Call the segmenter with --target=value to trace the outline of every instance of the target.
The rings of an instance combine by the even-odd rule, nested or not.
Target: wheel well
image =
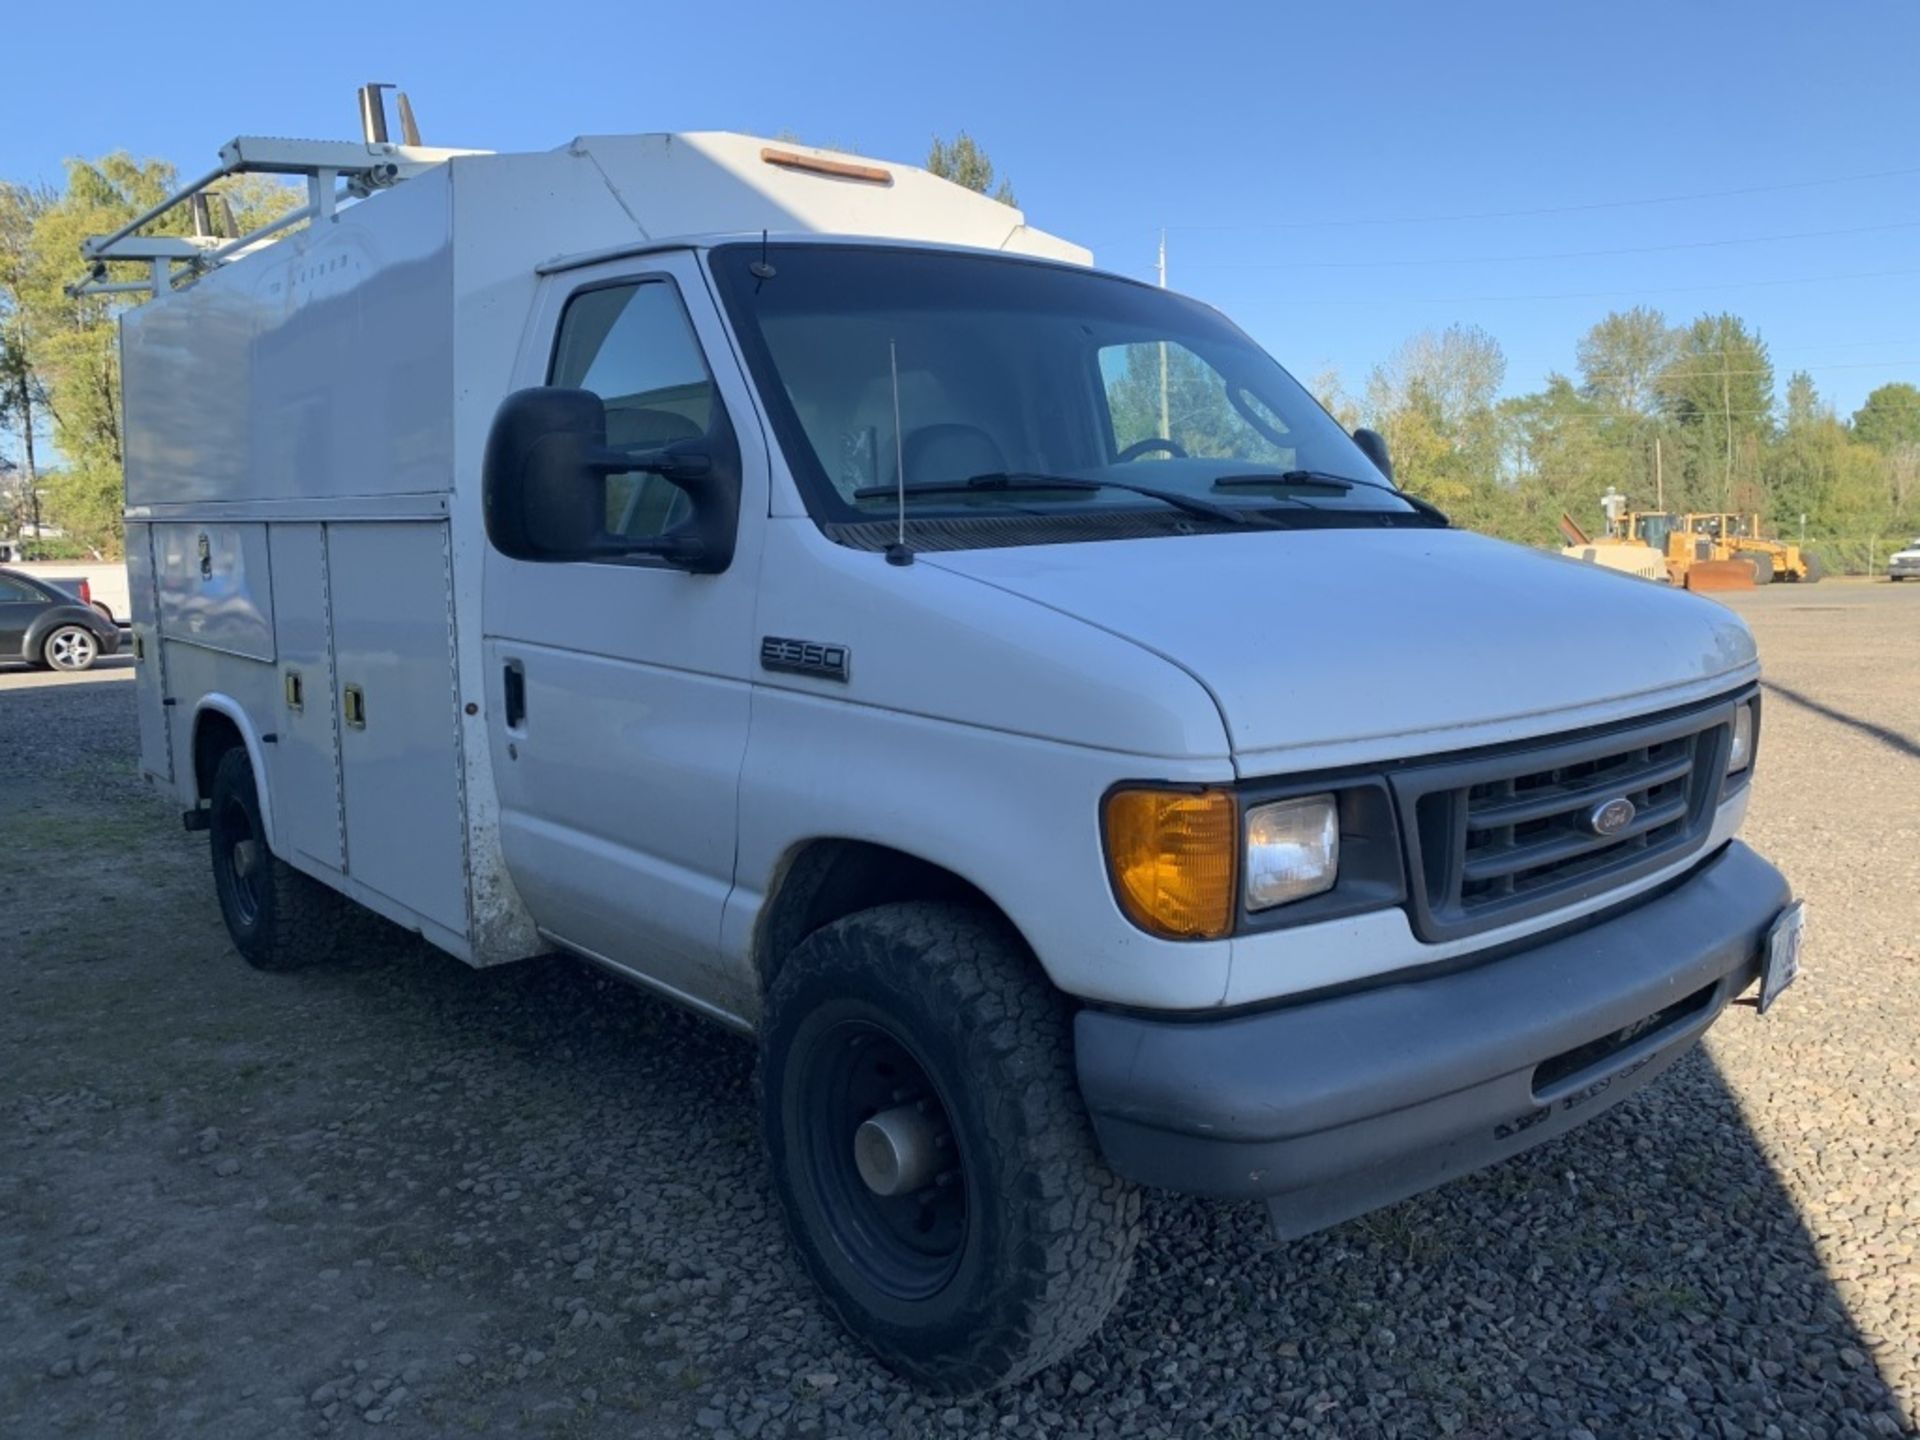
[[[236,723],[227,715],[217,710],[204,710],[196,719],[193,741],[193,761],[198,797],[202,800],[210,799],[215,772],[223,755],[231,748],[244,747],[244,740]]]
[[[772,894],[758,923],[754,958],[763,989],[771,983],[782,961],[809,935],[843,917],[882,904],[906,900],[948,900],[977,905],[1006,919],[1003,911],[978,887],[938,865],[884,846],[849,840],[814,840],[800,847],[779,871]]]

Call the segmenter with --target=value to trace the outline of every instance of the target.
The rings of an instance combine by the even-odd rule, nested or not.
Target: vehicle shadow
[[[1908,757],[1920,759],[1920,740],[1888,727],[1865,720],[1813,699],[1801,692],[1764,678],[1760,687],[1770,695],[1777,696],[1814,714],[1849,728],[1881,743]]]
[[[44,683],[55,684],[101,671],[131,670],[138,664],[132,654],[124,652],[98,658],[89,670],[72,676],[51,671],[43,667],[16,660],[0,660],[0,677],[22,676],[29,675],[37,677]]]
[[[1607,1116],[1543,1149],[1307,1240],[1274,1245],[1261,1209],[1151,1195],[1133,1286],[1098,1338],[1078,1355],[1010,1392],[932,1408],[965,1433],[994,1433],[1039,1409],[1059,1419],[1051,1434],[1094,1433],[1121,1408],[1131,1433],[1164,1424],[1173,1433],[1255,1434],[1301,1422],[1336,1433],[1409,1435],[1904,1434],[1909,1423],[1873,1358],[1876,1347],[1829,1278],[1818,1246],[1710,1053],[1702,1048]],[[433,1014],[433,1032],[489,1047],[485,1063],[537,1072],[548,1137],[597,1126],[592,1096],[617,1095],[640,1140],[624,1150],[621,1172],[636,1213],[687,1216],[687,1242],[708,1249],[720,1275],[778,1277],[756,1310],[770,1316],[816,1303],[786,1253],[754,1127],[751,1044],[566,958],[475,975],[423,948],[405,944],[315,983],[369,1018]],[[924,1402],[833,1332],[785,1363],[861,1374],[911,1430]],[[688,1184],[758,1197],[730,1209],[716,1245],[710,1193],[684,1204]],[[719,1358],[707,1386],[716,1396],[750,1380],[756,1353],[741,1350],[737,1373]],[[1721,1023],[1748,1023],[1751,1012],[1736,1008]]]

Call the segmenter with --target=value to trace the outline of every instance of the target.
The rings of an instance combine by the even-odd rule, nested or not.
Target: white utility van
[[[476,967],[562,950],[591,959],[758,1039],[769,1164],[798,1252],[834,1313],[897,1370],[957,1392],[1014,1380],[1067,1353],[1099,1325],[1127,1280],[1145,1185],[1267,1205],[1282,1237],[1328,1226],[1559,1135],[1656,1077],[1754,983],[1766,1005],[1795,969],[1801,916],[1781,875],[1737,840],[1761,730],[1755,649],[1743,622],[1718,604],[1461,531],[1396,488],[1378,436],[1346,433],[1240,329],[1204,304],[1111,274],[1007,207],[910,167],[723,133],[584,138],[544,154],[458,153],[384,144],[234,141],[213,176],[252,169],[307,177],[313,202],[266,234],[97,237],[87,290],[152,288],[122,325],[141,766],[210,837],[214,885],[237,949],[268,970],[313,962],[341,945],[347,902],[370,908]]]

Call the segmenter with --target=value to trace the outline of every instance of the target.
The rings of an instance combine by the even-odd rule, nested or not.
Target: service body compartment
[[[467,932],[466,839],[462,802],[447,526],[443,522],[358,523],[329,524],[326,534],[327,584],[331,602],[334,666],[332,705],[338,717],[347,870],[354,879],[460,937]]]
[[[271,662],[274,658],[273,608],[266,525],[257,523],[190,522],[153,524],[153,564],[160,632],[165,637],[244,658]]]
[[[346,866],[340,798],[339,727],[330,620],[328,613],[327,540],[325,528],[318,524],[272,524],[269,535],[280,684],[277,713],[270,722],[279,739],[270,768],[279,845],[338,872]]]

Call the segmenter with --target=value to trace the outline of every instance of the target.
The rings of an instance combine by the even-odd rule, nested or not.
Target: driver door
[[[679,251],[548,276],[516,386],[549,384],[591,390],[606,404],[611,444],[647,447],[733,428],[742,459],[740,529],[731,566],[717,575],[693,575],[652,559],[562,563],[518,561],[490,551],[485,578],[494,767],[500,791],[502,843],[512,875],[535,921],[547,935],[686,1000],[732,1015],[746,1009],[752,981],[719,962],[720,917],[733,880],[737,790],[750,713],[756,576],[767,504],[767,448],[697,260]],[[608,483],[606,528],[638,539],[670,529],[686,512],[682,493],[655,475],[616,476]]]

